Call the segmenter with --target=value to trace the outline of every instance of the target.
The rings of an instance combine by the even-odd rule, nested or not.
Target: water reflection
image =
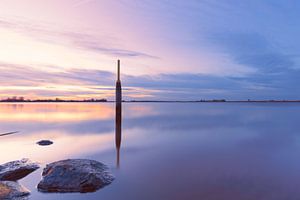
[[[114,121],[114,107],[110,104],[68,103],[51,104],[41,103],[28,103],[24,104],[0,104],[0,152],[2,152],[0,159],[0,164],[3,163],[24,158],[29,158],[44,164],[55,161],[60,159],[81,157],[83,155],[89,155],[95,152],[104,152],[112,148],[112,144],[114,140],[114,127],[112,122]],[[42,148],[34,143],[45,138],[55,142],[55,144],[46,148]]]
[[[115,135],[115,139],[117,155],[117,168],[119,168],[120,164],[120,151],[121,143],[122,133],[121,135],[122,127],[121,128],[122,120],[122,111],[121,102],[119,106],[117,103],[116,108],[116,117],[115,121],[116,119]]]
[[[196,104],[138,103],[124,103],[118,107],[114,104],[108,103],[91,104],[85,103],[76,104],[24,104],[23,106],[0,104],[0,134],[18,130],[20,133],[0,137],[0,164],[26,157],[44,164],[62,159],[73,158],[82,158],[93,159],[106,164],[111,168],[122,165],[122,170],[113,170],[117,181],[105,189],[95,193],[87,194],[56,194],[46,195],[42,193],[37,193],[35,186],[40,179],[40,171],[25,178],[20,183],[27,186],[32,192],[29,200],[40,200],[63,199],[68,200],[125,199],[142,199],[147,200],[158,199],[222,200],[226,199],[235,200],[245,199],[266,200],[300,199],[299,187],[300,183],[300,136],[299,132],[300,104],[259,104],[251,103],[247,104],[209,103]],[[45,148],[38,146],[35,142],[46,138],[52,140],[54,144]],[[21,113],[36,116],[24,121],[19,117]],[[49,119],[41,121],[34,113],[44,113]],[[83,111],[86,115],[79,120],[74,115]],[[17,118],[8,120],[4,117],[8,113]],[[57,113],[65,113],[66,119],[59,117]],[[123,132],[123,143],[121,148],[122,130]]]
[[[28,122],[33,123],[31,122],[53,123],[68,122],[72,123],[93,120],[108,120],[112,118],[114,114],[112,109],[109,105],[105,104],[99,104],[67,103],[51,104],[43,103],[31,103],[23,104],[10,103],[6,104],[1,104],[0,109],[0,122]]]

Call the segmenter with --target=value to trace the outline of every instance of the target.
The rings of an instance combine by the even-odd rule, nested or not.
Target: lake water
[[[113,103],[71,103],[29,104],[0,104],[0,133],[21,131],[17,134],[0,137],[0,163],[6,162],[23,158],[28,158],[41,163],[43,167],[48,163],[67,158],[85,158],[92,159],[108,164],[116,178],[112,184],[94,193],[82,194],[47,194],[38,192],[36,186],[41,178],[41,169],[22,179],[20,183],[32,191],[29,200],[51,200],[55,199],[76,200],[96,200],[100,199],[111,200],[155,200],[267,200],[295,200],[300,198],[300,103],[123,103],[122,124],[122,140],[120,154],[119,167],[117,167],[117,152],[115,142],[115,109]],[[39,146],[35,143],[42,139],[49,139],[55,142],[50,146]]]

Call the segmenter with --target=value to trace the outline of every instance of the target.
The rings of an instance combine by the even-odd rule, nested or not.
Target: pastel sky
[[[220,98],[231,99],[300,99],[299,89],[300,81],[300,1],[294,0],[144,0],[0,0],[0,98],[15,96],[23,96],[27,98],[63,98],[67,99],[102,98],[114,99],[116,60],[120,59],[122,63],[122,81],[124,92],[124,99],[128,100],[132,99],[191,100]]]

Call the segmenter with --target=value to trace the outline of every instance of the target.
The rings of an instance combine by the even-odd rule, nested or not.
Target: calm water
[[[59,199],[74,200],[78,199],[91,200],[101,199],[112,200],[122,199],[127,200],[141,199],[146,200],[178,200],[191,199],[200,200],[295,200],[300,198],[300,104],[294,103],[159,103],[123,103],[122,140],[120,155],[120,165],[117,169],[117,155],[115,145],[115,111],[114,104],[106,103],[93,104],[83,103],[68,104],[60,103],[56,104],[0,104],[0,133],[20,130],[18,134],[0,137],[0,163],[27,157],[34,161],[40,162],[44,167],[46,163],[68,158],[85,158],[94,159],[109,165],[117,179],[110,185],[94,193],[84,194],[45,194],[37,192],[36,186],[41,178],[41,169],[19,181],[31,191],[30,200],[48,200]],[[45,147],[38,146],[34,143],[42,139],[49,139],[54,141],[53,145]]]

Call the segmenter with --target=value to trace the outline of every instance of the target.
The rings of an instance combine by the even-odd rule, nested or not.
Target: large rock
[[[29,159],[21,159],[23,160],[14,161],[6,163],[7,164],[0,165],[0,181],[16,181],[26,176],[39,168],[39,165],[36,163],[31,162]]]
[[[3,200],[25,200],[29,199],[27,197],[30,193],[28,190],[16,182],[6,181],[0,181],[0,199]]]
[[[88,192],[93,192],[111,183],[114,179],[114,177],[109,170],[107,166],[99,162],[91,160],[81,159],[69,159],[52,163],[47,165],[43,172],[43,178],[38,185],[38,190],[42,192],[79,192],[83,193]]]

